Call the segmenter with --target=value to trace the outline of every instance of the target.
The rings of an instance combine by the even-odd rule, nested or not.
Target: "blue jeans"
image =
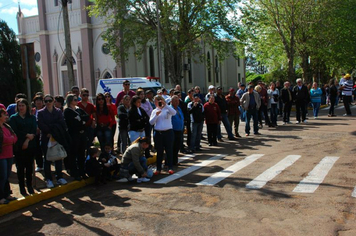
[[[111,142],[111,138],[112,134],[111,130],[107,127],[97,127],[96,130],[96,135],[99,141],[101,150],[104,150],[105,144],[107,144]]]
[[[228,119],[228,117],[226,113],[225,114],[221,114],[222,119],[222,123],[223,123],[229,139],[234,138],[234,134],[233,136],[231,125]],[[221,127],[219,124],[218,127],[217,138],[220,139],[222,138],[221,131]]]
[[[137,138],[141,137],[141,138],[145,137],[145,131],[139,132],[141,131],[133,131],[132,130],[128,131],[128,132],[131,143],[135,141]]]
[[[174,133],[172,129],[171,129],[164,131],[160,131],[154,130],[154,139],[155,147],[157,151],[157,171],[161,171],[162,165],[163,156],[164,150],[166,153],[166,163],[164,164],[168,165],[168,168],[171,169],[173,168],[173,149]]]
[[[194,124],[192,121],[191,126],[191,140],[189,149],[193,151],[200,148],[201,135],[203,127],[203,121],[198,123],[194,122]]]
[[[314,117],[318,117],[318,114],[321,103],[319,102],[312,102],[313,110]]]
[[[243,106],[239,106],[240,114],[240,119],[241,121],[245,121],[246,115],[246,111],[241,107]]]
[[[250,134],[250,124],[251,116],[253,119],[253,127],[255,135],[257,133],[258,133],[259,128],[258,127],[258,112],[256,108],[252,109],[250,109],[246,111],[246,117],[245,132],[246,134]]]
[[[141,177],[141,176],[138,172],[133,162],[132,162],[128,164],[127,169],[128,169],[130,174],[138,174],[139,177]],[[145,171],[147,170],[147,161],[146,157],[143,156],[139,158],[139,160],[140,164]]]
[[[273,125],[277,125],[277,119],[278,111],[277,104],[271,104],[270,112],[271,122]]]
[[[10,197],[10,188],[9,179],[11,172],[13,162],[13,158],[7,158],[5,159],[0,159],[0,199],[7,198],[9,195]]]

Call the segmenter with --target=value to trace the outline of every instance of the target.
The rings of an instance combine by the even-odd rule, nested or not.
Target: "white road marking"
[[[265,184],[274,178],[278,175],[285,169],[290,166],[302,156],[298,155],[290,155],[285,158],[264,172],[249,183],[246,186],[246,188],[253,189],[258,189],[262,188]]]
[[[355,187],[352,193],[352,197],[356,197],[356,187]]]
[[[240,161],[229,167],[219,172],[218,172],[211,176],[196,184],[199,185],[205,185],[212,186],[218,183],[224,179],[228,177],[233,174],[249,165],[263,156],[265,154],[253,154]]]
[[[188,154],[182,157],[178,157],[178,163],[180,163],[184,161],[192,158],[195,157],[195,154]]]
[[[311,172],[309,172],[308,176],[303,179],[295,188],[292,192],[305,193],[313,193],[319,186],[323,181],[326,176],[334,164],[339,158],[340,157],[333,157],[327,156],[322,159],[314,168]]]
[[[342,105],[343,106],[339,106],[335,108],[335,110],[339,110],[344,109],[346,108]]]
[[[211,157],[210,159],[202,161],[201,163],[198,163],[183,170],[175,173],[174,174],[154,182],[156,184],[166,184],[182,177],[193,172],[218,160],[228,155],[219,154],[219,155]]]

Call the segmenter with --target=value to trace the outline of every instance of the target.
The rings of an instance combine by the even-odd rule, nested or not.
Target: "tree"
[[[16,36],[13,30],[9,28],[5,21],[0,20],[0,86],[1,90],[0,97],[0,101],[6,105],[13,103],[15,95],[20,92],[25,92],[26,90],[25,80],[22,77],[21,68],[21,64],[20,47],[16,39]]]
[[[203,39],[218,50],[220,60],[228,50],[228,45],[221,40],[216,40],[222,38],[222,33],[232,31],[227,15],[234,6],[230,1],[220,0],[174,0],[170,1],[148,0],[96,0],[94,5],[89,8],[92,15],[106,17],[106,22],[108,27],[103,37],[109,43],[113,57],[118,62],[127,59],[129,48],[135,47],[135,55],[139,60],[148,44],[153,44],[157,46],[157,30],[159,25],[162,38],[161,44],[164,57],[164,65],[172,84],[181,84],[183,65],[183,58],[201,53],[201,44],[198,42]],[[159,16],[157,19],[157,8]]]

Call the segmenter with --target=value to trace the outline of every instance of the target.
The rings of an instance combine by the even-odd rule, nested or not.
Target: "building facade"
[[[140,77],[152,76],[157,77],[159,69],[157,51],[153,46],[148,46],[141,60],[137,60],[134,56],[134,48],[130,49],[131,52],[127,61],[117,64],[111,57],[106,43],[101,37],[106,28],[103,18],[89,17],[86,8],[90,3],[86,0],[78,0],[68,4],[73,62],[76,84],[80,87],[86,87],[94,96],[98,80],[104,78],[141,76]],[[59,0],[38,0],[38,9],[39,13],[37,16],[25,17],[20,9],[17,15],[18,27],[18,37],[20,44],[29,43],[34,43],[36,64],[40,66],[42,79],[44,83],[44,92],[55,95],[64,94],[69,90],[65,52],[65,45],[62,8]],[[231,56],[221,62],[212,47],[201,42],[203,47],[202,52],[211,63],[211,66],[207,66],[206,62],[186,58],[183,75],[182,88],[186,90],[196,85],[200,86],[204,93],[209,85],[221,86],[226,90],[230,87],[236,87],[238,82],[245,82],[245,60],[241,58],[236,59]],[[160,79],[162,86],[168,88],[175,87],[170,82],[167,76],[163,74]]]

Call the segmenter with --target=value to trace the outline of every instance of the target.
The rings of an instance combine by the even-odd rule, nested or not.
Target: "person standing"
[[[275,83],[271,81],[270,85],[270,89],[267,91],[268,95],[268,107],[270,110],[271,122],[270,127],[276,127],[277,125],[277,121],[279,102],[279,91],[276,87]]]
[[[80,181],[82,178],[85,179],[87,178],[84,167],[85,165],[85,153],[87,145],[87,138],[85,134],[85,123],[89,120],[89,116],[84,110],[77,106],[78,102],[77,95],[69,94],[66,99],[67,108],[64,111],[64,117],[68,128],[68,132],[72,139],[71,140],[68,158],[69,160],[70,175],[76,180]]]
[[[26,174],[26,183],[27,189],[29,194],[34,194],[34,190],[32,186],[33,164],[36,151],[36,138],[37,126],[36,117],[30,114],[30,107],[28,101],[22,98],[17,101],[17,110],[18,112],[10,117],[10,125],[18,138],[16,148],[14,148],[14,152],[15,156],[20,193],[24,196],[28,195],[25,188],[25,172]]]
[[[323,92],[322,91],[318,86],[316,82],[314,82],[311,89],[310,90],[311,102],[313,107],[313,111],[314,119],[317,119],[319,110],[321,103],[321,97]]]
[[[117,125],[116,119],[117,113],[117,108],[115,104],[113,103],[112,102],[112,97],[110,93],[109,92],[105,92],[104,94],[106,103],[108,108],[109,108],[111,117],[111,126],[112,124],[111,133],[111,140],[110,142],[112,146],[112,150],[114,150],[114,139],[116,131]]]
[[[174,95],[171,100],[171,106],[175,111],[176,109],[176,115],[172,116],[172,123],[174,135],[173,152],[173,165],[178,165],[178,153],[180,149],[182,142],[183,133],[184,127],[184,115],[182,109],[179,107],[180,101],[179,97],[176,95]]]
[[[153,174],[158,175],[161,173],[163,156],[164,150],[166,153],[166,166],[167,164],[169,169],[168,174],[174,174],[172,161],[173,157],[173,146],[174,136],[172,122],[171,117],[176,115],[176,110],[169,106],[167,106],[165,101],[163,97],[158,94],[155,98],[155,102],[156,108],[153,110],[149,121],[151,125],[154,125],[154,139],[155,147],[157,151],[157,169]]]
[[[278,109],[278,113],[279,117],[282,117],[283,113],[282,115],[283,105],[283,101],[281,99],[277,99],[279,100]],[[276,88],[281,96],[281,90],[283,89],[283,85],[282,87],[280,81],[276,81]]]
[[[215,103],[215,97],[211,95],[209,97],[208,103],[207,101],[204,105],[204,111],[205,119],[207,127],[208,140],[209,146],[217,146],[217,126],[220,125],[221,121],[221,114],[219,106]]]
[[[85,134],[87,138],[86,150],[89,151],[89,149],[92,145],[94,138],[95,123],[94,119],[96,111],[95,105],[89,102],[89,90],[85,88],[84,87],[81,91],[80,95],[82,99],[82,100],[78,102],[78,107],[79,107],[87,113],[89,117],[88,121],[85,124]]]
[[[215,96],[215,101],[218,105],[220,109],[221,113],[222,121],[226,131],[228,135],[228,139],[231,140],[235,140],[234,135],[233,136],[231,125],[228,119],[227,114],[227,103],[224,95],[223,94],[222,87],[218,86],[220,87],[217,87],[217,92]],[[220,142],[223,142],[221,132],[221,126],[218,126],[218,130],[217,137]]]
[[[346,113],[342,116],[350,116],[352,115],[350,107],[350,103],[352,102],[353,81],[351,78],[350,74],[346,74],[343,79],[341,79],[339,84],[340,84],[339,90],[341,90],[342,91],[343,101]]]
[[[191,141],[189,145],[189,151],[193,152],[196,151],[201,151],[200,147],[201,135],[203,127],[204,117],[204,108],[202,103],[201,105],[200,99],[198,94],[193,94],[194,100],[188,104],[187,108],[190,115],[191,127]]]
[[[6,123],[8,119],[7,111],[3,108],[0,108],[0,204],[8,204],[9,201],[16,200],[16,198],[11,196],[11,190],[9,180],[10,175],[13,162],[13,146],[17,141],[17,137],[15,133],[12,129],[11,126]]]
[[[54,97],[48,94],[44,96],[45,107],[38,112],[37,123],[38,121],[38,126],[41,132],[40,136],[41,146],[45,161],[44,166],[44,170],[45,174],[46,184],[49,189],[55,187],[52,181],[51,168],[51,163],[53,162],[47,160],[47,150],[48,144],[50,137],[54,136],[55,132],[59,130],[65,132],[66,132],[67,128],[63,115],[62,111],[54,107]],[[62,169],[62,160],[57,160],[59,161],[55,161],[55,167],[57,183],[60,185],[64,185],[68,182],[63,178]],[[62,140],[56,139],[57,142],[61,144],[66,148],[68,148],[68,140]]]
[[[246,112],[246,121],[245,130],[246,136],[250,136],[250,124],[251,116],[253,119],[253,126],[254,134],[257,135],[262,135],[257,131],[259,130],[258,123],[258,108],[259,110],[261,104],[261,100],[259,95],[255,90],[254,92],[254,87],[255,86],[251,85],[248,88],[248,92],[244,93],[240,101],[242,105]]]
[[[123,83],[123,90],[120,92],[118,94],[116,98],[115,103],[115,104],[117,108],[120,104],[122,99],[125,95],[129,95],[131,98],[137,94],[134,91],[130,90],[130,82],[129,80],[125,80]]]
[[[96,97],[96,111],[95,115],[96,127],[95,132],[97,137],[99,141],[101,150],[104,150],[105,144],[110,143],[112,138],[111,134],[112,125],[112,121],[111,110],[106,104],[104,95],[102,93],[98,93]]]
[[[335,117],[336,115],[334,113],[334,109],[338,95],[338,90],[336,86],[335,81],[334,79],[330,79],[329,86],[329,95],[330,105],[328,117]]]
[[[283,115],[283,119],[284,125],[292,123],[290,121],[290,114],[292,106],[293,100],[292,92],[290,90],[290,85],[289,81],[287,81],[284,83],[284,87],[281,91],[281,99],[283,103],[283,109],[284,107]]]
[[[120,150],[122,154],[124,154],[127,147],[128,141],[128,123],[129,125],[128,117],[128,113],[130,109],[130,103],[131,99],[129,95],[125,95],[122,100],[122,102],[119,106],[117,110],[118,110],[118,116],[119,136],[118,147],[120,147]]]
[[[306,116],[306,106],[309,101],[309,92],[307,87],[302,83],[302,79],[298,78],[296,81],[297,85],[293,88],[293,96],[296,106],[296,123],[299,124],[303,121],[303,123],[307,123]],[[301,119],[302,117],[302,121]]]
[[[150,119],[142,107],[141,109],[141,99],[136,95],[132,97],[131,102],[131,107],[128,113],[128,122],[129,120],[128,132],[131,143],[135,141],[137,138],[141,137],[141,138],[145,137],[145,128],[149,120]]]
[[[234,123],[234,127],[235,137],[241,137],[239,134],[238,130],[239,126],[239,120],[240,112],[239,108],[240,104],[240,100],[239,97],[236,96],[234,87],[229,89],[229,94],[225,97],[227,104],[227,111],[228,119],[230,123],[231,127]]]

